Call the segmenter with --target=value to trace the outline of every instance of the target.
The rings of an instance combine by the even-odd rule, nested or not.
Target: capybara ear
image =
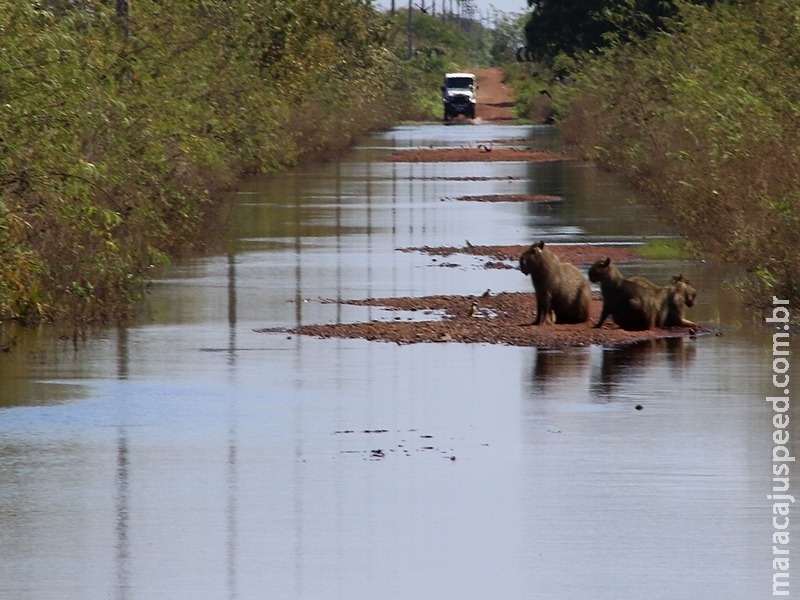
[[[602,264],[603,267],[607,267],[610,265],[611,261],[610,257],[606,257]]]
[[[544,241],[540,241],[536,244],[535,244],[540,250],[543,249],[544,249],[545,243],[544,245]]]

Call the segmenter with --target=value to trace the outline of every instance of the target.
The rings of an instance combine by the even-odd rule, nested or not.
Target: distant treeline
[[[330,154],[350,144],[359,133],[392,124],[405,109],[397,58],[385,48],[392,24],[362,0],[291,0],[248,2],[176,0],[141,0],[131,3],[127,16],[118,14],[114,1],[37,2],[0,1],[0,320],[14,319],[29,323],[57,319],[85,322],[116,320],[138,295],[151,268],[196,245],[210,223],[218,220],[219,193],[245,174],[270,171],[293,164],[306,157]]]

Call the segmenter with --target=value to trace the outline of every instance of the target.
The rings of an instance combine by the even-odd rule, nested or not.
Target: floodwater
[[[94,333],[76,343],[49,332],[16,332],[16,347],[0,357],[0,598],[27,599],[453,599],[752,599],[773,593],[772,436],[772,333],[746,312],[735,292],[736,269],[697,261],[654,261],[622,268],[661,280],[680,271],[694,282],[701,296],[687,317],[724,328],[722,335],[614,349],[593,347],[554,351],[488,345],[438,344],[410,345],[257,333],[258,328],[393,317],[376,307],[341,306],[336,299],[530,290],[530,282],[516,270],[487,270],[466,255],[443,260],[398,248],[447,245],[522,244],[533,241],[613,243],[668,233],[649,210],[632,204],[633,193],[612,176],[583,163],[402,164],[376,160],[391,150],[517,138],[542,149],[555,143],[547,127],[481,125],[469,126],[414,125],[370,136],[340,160],[242,184],[231,209],[228,240],[219,253],[176,265],[153,285],[136,324]],[[461,195],[539,193],[563,195],[563,205],[457,202]],[[796,410],[791,406],[789,448],[795,454]]]

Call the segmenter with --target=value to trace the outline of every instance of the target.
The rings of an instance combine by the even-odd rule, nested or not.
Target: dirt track
[[[477,115],[480,120],[495,121],[513,120],[512,112],[513,100],[509,87],[503,82],[503,74],[501,69],[495,68],[487,68],[474,70],[477,79],[478,91],[478,104]]]
[[[493,144],[482,144],[478,147],[464,148],[426,148],[409,150],[392,154],[382,160],[400,162],[473,162],[477,161],[486,162],[494,161],[515,162],[546,162],[572,160],[570,156],[564,154],[523,148],[495,148]]]

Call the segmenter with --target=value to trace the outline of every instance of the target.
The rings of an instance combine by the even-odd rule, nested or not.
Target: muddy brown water
[[[525,244],[537,239],[565,243],[629,243],[668,233],[649,209],[632,204],[633,192],[612,176],[581,162],[401,163],[378,160],[396,150],[525,139],[537,149],[557,148],[549,128],[479,124],[466,126],[413,125],[366,137],[356,149],[336,162],[244,183],[235,198],[225,251],[176,265],[153,285],[138,322],[126,328],[94,332],[76,345],[49,332],[17,332],[14,350],[0,357],[0,597],[44,600],[86,598],[531,599],[764,598],[772,591],[772,409],[763,399],[773,393],[771,332],[750,319],[730,285],[736,270],[698,260],[633,263],[620,268],[660,279],[682,271],[701,293],[688,318],[724,328],[723,336],[658,341],[620,348],[589,347],[552,351],[484,344],[399,344],[259,333],[255,329],[399,317],[378,307],[330,302],[337,299],[529,291],[530,282],[516,270],[485,269],[473,256],[449,256],[444,268],[429,254],[398,251],[411,247]],[[556,204],[457,202],[457,197],[499,194],[545,194],[564,198]]]

